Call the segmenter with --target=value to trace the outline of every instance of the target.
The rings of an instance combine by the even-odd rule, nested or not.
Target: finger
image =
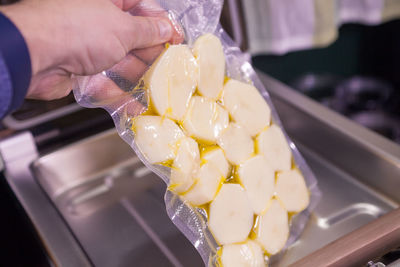
[[[137,16],[142,16],[163,17],[168,17],[168,14],[166,10],[159,5],[160,4],[153,0],[148,0],[144,1],[139,1],[134,5],[132,5],[130,9],[128,9],[130,14]]]
[[[72,89],[72,82],[71,78],[69,74],[47,73],[45,74],[40,74],[32,80],[32,84],[29,89],[26,97],[30,99],[51,100],[58,99],[64,97],[68,95]]]
[[[126,91],[136,85],[136,84],[143,75],[149,66],[135,56],[132,52],[126,56],[117,64],[112,67],[109,71],[114,74],[116,78],[120,77],[126,80],[132,84],[130,85],[127,84],[121,79],[121,82],[126,84],[121,84],[115,79],[114,80],[115,83],[120,86],[121,89]]]
[[[165,48],[165,46],[163,45],[157,45],[152,47],[134,50],[133,52],[135,56],[148,65],[151,65],[155,60],[161,53]]]
[[[151,0],[111,0],[115,5],[124,11],[128,11],[131,12],[137,8],[137,10],[143,9],[151,12],[157,12],[159,13],[164,12],[165,14],[165,10],[161,7],[157,1]],[[132,14],[134,15],[145,16],[149,16],[149,14],[142,13],[144,14]]]
[[[122,96],[122,95],[126,93],[119,89],[117,85],[105,75],[102,73],[100,73],[95,75],[84,77],[86,80],[80,87],[84,86],[84,88],[80,88],[81,95],[84,95],[94,106],[99,107],[110,104]]]
[[[169,13],[159,5],[156,1],[152,0],[145,0],[147,1],[139,0],[111,0],[115,5],[124,11],[129,11],[129,14],[135,16],[163,18],[167,19],[172,27],[172,36],[168,41],[173,44],[181,43],[184,39],[184,32],[178,22],[170,18]]]
[[[173,34],[173,29],[171,24],[169,20],[165,18],[146,17],[132,16],[128,14],[124,14],[125,23],[123,23],[124,27],[119,33],[120,34],[119,38],[127,51],[129,51],[142,48],[149,47],[167,42],[172,38]]]
[[[122,10],[124,11],[128,11],[136,6],[141,0],[111,0],[114,4]]]
[[[84,84],[85,88],[80,88],[82,94],[88,99],[90,99],[91,105],[95,107],[100,107],[105,109],[111,114],[118,113],[121,119],[121,115],[136,116],[140,114],[146,110],[146,107],[141,104],[135,97],[133,91],[129,92],[125,92],[120,89],[113,81],[103,74],[101,72],[100,74],[94,75],[90,77],[86,77],[88,80]]]
[[[123,0],[111,0],[111,2],[117,6],[119,8],[123,10]]]
[[[173,35],[170,41],[172,44],[176,44],[181,43],[184,39],[184,32],[180,24],[172,17],[170,17],[170,14],[164,9],[154,0],[148,0],[144,1],[140,1],[135,4],[130,10],[129,8],[129,13],[135,16],[156,17],[164,17],[169,19],[173,27]]]
[[[173,27],[174,29],[172,38],[170,39],[170,43],[173,44],[179,44],[183,42],[185,37],[184,31],[180,24],[175,21],[173,21]]]
[[[141,113],[146,109],[134,96],[134,88],[149,66],[133,55],[133,53],[130,53],[119,62],[109,70],[105,72],[107,74],[102,73],[89,77],[85,77],[86,81],[82,85],[81,94],[88,98],[93,106],[104,108],[111,113],[116,112],[125,112],[124,115],[135,116]]]
[[[111,1],[124,11],[128,11],[138,4],[138,3],[142,1],[143,0],[111,0]]]

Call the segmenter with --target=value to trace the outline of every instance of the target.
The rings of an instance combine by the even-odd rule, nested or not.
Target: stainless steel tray
[[[178,231],[169,220],[164,210],[163,197],[165,186],[161,180],[147,170],[114,131],[109,131],[64,148],[35,160],[32,165],[30,174],[24,174],[25,178],[18,177],[18,172],[9,172],[8,179],[18,193],[18,197],[23,200],[25,194],[40,194],[39,190],[29,190],[27,183],[38,182],[65,221],[65,226],[77,242],[69,245],[80,247],[84,255],[80,255],[81,263],[73,266],[86,266],[89,262],[96,266],[203,266],[201,260],[192,246]],[[400,194],[396,194],[400,186],[400,147],[393,143],[361,127],[266,76],[260,75],[270,93],[288,133],[297,145],[317,177],[323,196],[299,240],[291,246],[282,259],[279,266],[286,266],[305,256],[332,241],[370,222],[397,207],[400,202]],[[46,220],[39,217],[37,211],[41,206],[26,200],[23,203],[49,250],[55,249],[58,241],[47,237],[49,229],[40,225]],[[6,158],[4,165],[13,167],[12,163],[15,157]],[[53,260],[58,264],[63,265],[63,254]],[[8,146],[0,144],[0,152],[4,153]],[[59,251],[52,251],[53,255],[60,255]],[[63,227],[60,222],[53,227]],[[57,231],[53,231],[52,235],[57,235]]]
[[[202,260],[190,243],[175,227],[166,214],[163,199],[166,187],[161,180],[144,166],[129,147],[119,137],[115,131],[109,131],[92,138],[83,141],[41,158],[33,164],[33,169],[39,182],[43,187],[64,217],[76,237],[95,266],[130,266],[134,264],[138,266],[202,266]]]

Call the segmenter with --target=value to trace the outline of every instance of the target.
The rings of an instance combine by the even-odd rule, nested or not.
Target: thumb
[[[127,14],[127,20],[124,26],[126,30],[121,34],[123,35],[120,39],[124,44],[128,51],[136,49],[149,47],[160,44],[170,41],[173,35],[173,28],[170,22],[167,18],[157,17],[150,17],[132,16]]]

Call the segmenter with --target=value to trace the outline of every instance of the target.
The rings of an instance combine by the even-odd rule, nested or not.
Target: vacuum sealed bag
[[[129,144],[146,166],[159,176],[169,186],[164,198],[167,212],[172,221],[191,242],[207,266],[265,266],[274,262],[299,236],[320,196],[316,180],[300,153],[284,131],[268,94],[245,56],[218,24],[223,0],[170,0],[157,2],[167,13],[177,30],[183,31],[185,41],[181,44],[167,44],[163,47],[153,48],[158,56],[148,62],[133,52],[111,69],[96,75],[78,78],[74,93],[77,101],[81,106],[105,108],[112,117],[119,135]]]

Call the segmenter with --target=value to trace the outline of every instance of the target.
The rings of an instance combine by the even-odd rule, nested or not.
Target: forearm
[[[21,105],[28,89],[31,78],[31,63],[28,48],[22,35],[18,29],[10,19],[6,15],[2,14],[0,8],[0,31],[1,35],[0,50],[0,118],[13,111]]]

